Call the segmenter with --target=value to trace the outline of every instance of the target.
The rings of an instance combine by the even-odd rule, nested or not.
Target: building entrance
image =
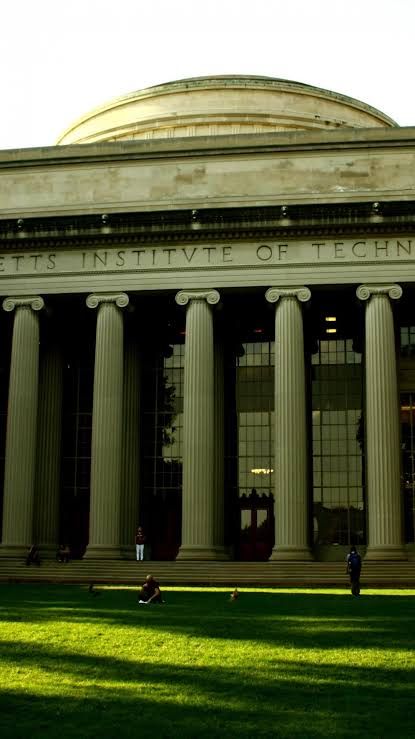
[[[259,495],[254,488],[249,496],[243,496],[239,499],[240,511],[240,526],[239,559],[245,561],[267,561],[271,555],[274,541],[274,503],[273,496]]]

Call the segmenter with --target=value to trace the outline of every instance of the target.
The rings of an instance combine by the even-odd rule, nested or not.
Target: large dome
[[[168,83],[137,91],[116,99],[86,114],[66,130],[58,139],[58,144],[72,144],[141,139],[150,139],[254,133],[265,133],[295,130],[322,130],[344,127],[368,128],[373,127],[393,127],[398,125],[383,113],[362,102],[343,95],[297,82],[258,76],[219,76],[186,79]]]

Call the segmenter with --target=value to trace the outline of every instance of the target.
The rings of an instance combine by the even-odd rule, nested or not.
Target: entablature
[[[202,209],[128,212],[57,216],[49,216],[0,220],[0,246],[2,250],[32,248],[36,245],[63,249],[69,245],[91,247],[132,243],[152,243],[216,241],[240,241],[262,238],[266,239],[299,238],[362,234],[406,234],[415,230],[415,201],[388,202],[327,204],[318,203],[311,205],[298,204],[245,208],[206,208]]]

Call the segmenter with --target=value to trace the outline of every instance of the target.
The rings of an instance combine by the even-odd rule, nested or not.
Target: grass
[[[166,606],[137,606],[136,592],[130,588],[98,588],[99,597],[93,597],[84,586],[0,585],[0,735],[2,739],[121,739],[132,737],[212,738],[217,737],[284,737],[307,738],[415,737],[414,701],[415,689],[415,591],[367,590],[358,600],[341,590],[269,589],[244,589],[237,602],[229,602],[230,589],[169,589]]]

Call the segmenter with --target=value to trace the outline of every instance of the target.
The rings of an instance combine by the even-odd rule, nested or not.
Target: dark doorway
[[[240,529],[239,552],[239,559],[245,561],[264,561],[268,560],[271,554],[274,543],[274,503],[273,496],[259,495],[254,488],[249,496],[244,495],[239,499],[240,511]]]
[[[152,507],[151,524],[151,529],[149,533],[149,545],[150,549],[149,553],[152,559],[157,561],[162,560],[174,560],[177,556],[181,540],[181,491],[175,490],[157,490],[154,495]]]

